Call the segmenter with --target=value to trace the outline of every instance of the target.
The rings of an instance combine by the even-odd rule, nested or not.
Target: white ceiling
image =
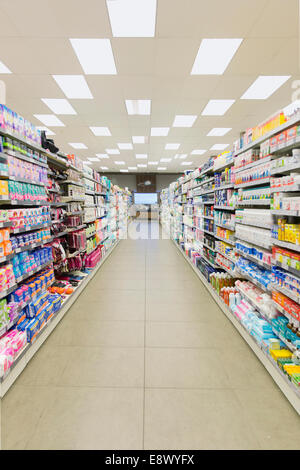
[[[89,100],[69,99],[78,115],[59,115],[66,127],[53,128],[55,142],[63,152],[75,153],[69,142],[83,142],[89,149],[77,151],[83,159],[105,152],[105,148],[117,148],[117,144],[130,142],[133,135],[150,136],[150,127],[170,127],[169,137],[149,137],[147,144],[135,144],[132,150],[120,150],[120,154],[94,164],[95,169],[106,165],[110,172],[136,165],[135,153],[147,153],[150,161],[158,161],[162,158],[172,158],[171,163],[160,163],[168,172],[183,171],[182,160],[173,160],[175,153],[188,153],[187,161],[192,161],[195,167],[205,161],[212,152],[199,156],[189,154],[196,149],[208,149],[216,143],[232,143],[242,130],[258,123],[282,107],[290,103],[292,98],[292,81],[300,78],[298,0],[158,0],[155,38],[113,38],[105,0],[14,0],[0,0],[0,59],[13,73],[0,75],[7,85],[7,105],[37,125],[42,125],[33,115],[52,113],[40,98],[67,98],[54,80],[52,74],[84,74],[68,38],[110,38],[118,75],[90,75],[84,76],[95,99]],[[223,75],[219,76],[195,76],[190,75],[202,38],[244,38],[243,42]],[[241,96],[259,75],[292,75],[291,79],[267,100],[240,100]],[[224,116],[200,116],[209,99],[236,99],[235,103]],[[152,99],[151,116],[128,116],[124,99]],[[171,128],[176,114],[199,115],[192,128]],[[95,137],[88,126],[109,127],[112,137]],[[207,133],[214,127],[233,128],[225,137],[207,137]],[[181,143],[179,150],[165,150],[166,143]],[[123,159],[127,164],[121,168],[113,163]],[[154,172],[156,167],[150,166],[139,170]]]

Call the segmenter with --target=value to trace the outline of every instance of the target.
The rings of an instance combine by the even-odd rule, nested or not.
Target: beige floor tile
[[[292,407],[276,385],[273,389],[266,390],[258,389],[256,391],[250,390],[236,390],[235,392],[246,416],[260,444],[262,449],[271,450],[300,450],[300,417]]]
[[[96,387],[121,387],[144,388],[144,348],[102,348],[96,347],[92,348],[78,347],[72,347],[68,356],[69,360],[60,378],[59,385],[64,387],[65,386]]]
[[[93,323],[77,320],[72,323],[69,322],[62,325],[51,334],[47,341],[48,344],[53,346],[57,345],[72,346],[91,346],[119,348],[140,348],[144,346],[144,322],[118,322],[120,321],[98,322]]]
[[[144,321],[145,315],[145,303],[137,301],[125,302],[118,300],[118,298],[114,298],[110,301],[100,303],[97,301],[89,302],[89,308],[87,309],[85,303],[76,302],[67,314],[66,319],[72,322],[76,319],[79,319],[90,322],[103,321]]]
[[[146,304],[152,303],[161,304],[170,304],[168,305],[181,304],[187,305],[190,303],[197,303],[202,304],[205,293],[203,290],[203,287],[199,286],[199,290],[190,290],[186,291],[182,290],[164,289],[146,289]]]
[[[59,388],[51,390],[55,401],[46,410],[36,427],[34,434],[30,438],[25,449],[66,450],[123,449],[141,449],[143,433],[143,389],[117,389],[81,388]]]
[[[25,387],[15,384],[4,397],[2,400],[2,418],[1,422],[2,428],[2,448],[8,450],[24,450],[28,441],[34,433],[38,423],[44,413],[46,408],[52,405],[54,398],[51,391],[51,388],[47,386],[41,387],[34,386],[30,387]]]
[[[149,302],[146,303],[146,321],[171,322],[171,321],[180,322],[211,322],[217,324],[220,328],[229,321],[221,311],[212,298],[203,298],[203,300],[199,306],[199,302],[194,303],[190,302],[186,304],[182,303],[172,304],[161,304]]]
[[[128,290],[117,289],[111,288],[113,289],[107,289],[103,290],[99,289],[91,289],[84,291],[80,296],[80,301],[85,303],[86,307],[91,302],[96,301],[100,304],[108,304],[113,298],[118,298],[120,302],[125,303],[130,302],[128,303],[135,302],[145,302],[145,294],[144,290],[139,291],[131,289],[132,290],[126,289]]]
[[[259,444],[255,435],[249,427],[247,421],[243,415],[241,407],[234,394],[228,390],[177,390],[147,389],[145,397],[145,449],[171,449],[175,450],[185,449],[189,450],[198,449],[210,449],[215,450],[226,449],[260,449]]]
[[[228,377],[223,367],[221,352],[216,349],[207,349],[153,348],[146,348],[146,367],[145,371],[146,383],[146,387],[151,388],[180,388],[187,389],[202,388],[217,389],[229,387]]]
[[[109,289],[124,290],[133,290],[141,292],[141,291],[145,290],[145,275],[141,276],[137,279],[122,277],[121,279],[121,275],[115,277],[114,279],[112,276],[109,278],[104,275],[99,278],[93,282],[90,287],[95,288],[100,291]]]
[[[151,291],[156,289],[165,290],[173,290],[180,291],[184,290],[185,292],[189,291],[198,293],[200,289],[202,293],[202,285],[199,285],[199,280],[195,279],[191,276],[187,279],[170,278],[167,276],[162,279],[158,279],[146,278],[146,289]]]
[[[231,350],[243,347],[243,340],[237,332],[232,330],[231,326],[227,325],[222,327],[214,323],[188,322],[147,322],[146,327],[146,347],[175,348],[220,348],[223,352],[228,346],[228,342],[230,337],[230,346]]]

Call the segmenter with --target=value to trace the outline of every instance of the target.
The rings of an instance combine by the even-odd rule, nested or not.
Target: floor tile
[[[240,405],[231,391],[227,390],[197,390],[147,389],[145,397],[145,449],[168,449],[179,450],[183,449],[192,450],[210,449],[214,450],[229,449],[235,450],[240,449],[259,449],[260,447],[255,435],[248,426]]]

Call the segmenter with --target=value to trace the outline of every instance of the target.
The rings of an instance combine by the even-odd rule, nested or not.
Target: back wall
[[[137,188],[136,174],[132,174],[128,173],[129,174],[111,173],[102,173],[106,176],[111,180],[113,184],[116,184],[123,188],[128,187],[129,190],[134,191],[138,191]],[[174,174],[164,174],[158,173],[160,174],[156,174],[156,189],[159,193],[163,189],[168,188],[169,184],[173,182],[182,175],[182,173]]]

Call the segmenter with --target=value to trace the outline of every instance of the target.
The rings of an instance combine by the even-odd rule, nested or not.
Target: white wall
[[[120,174],[116,173],[110,174],[105,173],[105,175],[111,180],[113,184],[116,184],[123,188],[128,187],[132,191],[137,191],[136,182],[136,174]],[[161,190],[166,188],[171,183],[177,179],[182,174],[157,174],[156,179],[157,191],[161,191]]]

